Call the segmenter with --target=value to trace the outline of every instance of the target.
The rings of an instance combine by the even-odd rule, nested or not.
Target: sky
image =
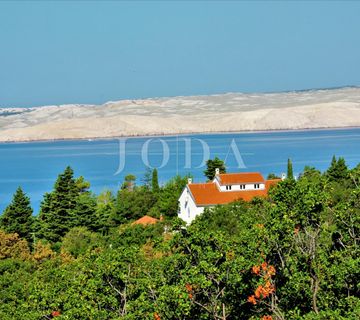
[[[45,105],[76,103],[98,104],[114,100],[186,95],[200,95],[233,92],[269,92],[334,87],[360,84],[360,1],[313,1],[279,2],[245,1],[131,1],[0,1],[0,107],[27,107]]]

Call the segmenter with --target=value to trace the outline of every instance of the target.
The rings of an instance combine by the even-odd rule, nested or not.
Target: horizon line
[[[46,104],[29,107],[23,106],[24,107],[10,106],[0,106],[0,109],[29,109],[49,107],[54,107],[74,105],[93,106],[99,106],[111,103],[125,101],[129,100],[130,101],[148,100],[155,99],[165,99],[178,98],[185,97],[183,98],[192,97],[201,97],[222,95],[233,94],[264,94],[291,93],[296,93],[316,91],[328,91],[335,90],[356,88],[360,88],[360,85],[344,85],[340,86],[318,87],[299,89],[290,90],[270,91],[233,91],[203,94],[180,95],[168,96],[160,96],[133,98],[121,98],[117,100],[108,100],[104,102],[99,104],[89,103],[83,103],[79,102],[75,103]]]

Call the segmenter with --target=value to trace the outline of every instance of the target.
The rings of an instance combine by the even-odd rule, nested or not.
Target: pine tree
[[[288,159],[287,168],[287,179],[291,179],[292,180],[294,179],[293,170],[292,162],[290,158]]]
[[[327,171],[335,170],[337,164],[337,160],[335,155],[333,155],[330,166]]]
[[[345,159],[343,157],[339,157],[337,163],[337,168],[338,178],[341,179],[346,179],[349,175],[348,168],[346,164]]]
[[[96,214],[96,200],[94,196],[90,192],[86,192],[79,195],[76,202],[76,205],[72,213],[73,219],[71,227],[85,227],[95,232],[98,226]]]
[[[78,196],[80,191],[73,176],[73,170],[68,166],[63,173],[59,175],[54,187],[54,191],[50,194],[45,195],[44,200],[41,205],[39,220],[40,218],[40,230],[39,235],[50,241],[55,242],[59,241],[74,224],[76,224],[76,217],[74,217],[74,210],[76,206]]]
[[[345,162],[345,159],[341,157],[337,160],[335,156],[335,154],[332,159],[331,164],[326,173],[326,176],[332,181],[337,181],[346,179],[349,175],[348,167],[347,166]]]
[[[40,212],[36,220],[36,226],[35,230],[36,234],[35,237],[41,239],[48,239],[52,238],[52,233],[48,225],[48,221],[51,217],[51,213],[53,210],[53,204],[52,197],[53,193],[45,193],[42,201],[40,207]]]
[[[9,233],[17,233],[20,237],[25,239],[29,242],[33,241],[31,235],[33,219],[32,215],[33,211],[30,205],[30,199],[23,191],[20,186],[16,191],[14,195],[11,203],[4,211],[0,221],[0,228]]]
[[[224,161],[220,159],[217,157],[216,156],[213,160],[211,159],[207,160],[206,164],[207,168],[204,172],[204,174],[208,179],[209,180],[213,180],[215,176],[215,171],[218,167],[220,173],[226,173],[226,169]]]
[[[152,190],[154,193],[158,193],[160,188],[159,187],[158,176],[158,172],[156,168],[155,168],[152,173]]]

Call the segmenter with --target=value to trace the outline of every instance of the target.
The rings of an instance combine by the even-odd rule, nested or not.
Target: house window
[[[254,188],[257,189],[261,188],[260,187],[260,184],[254,184]]]
[[[240,185],[240,189],[243,190],[245,189],[245,185]]]
[[[190,208],[188,208],[188,218],[190,218]]]
[[[226,185],[226,190],[231,190],[232,186],[230,185]]]

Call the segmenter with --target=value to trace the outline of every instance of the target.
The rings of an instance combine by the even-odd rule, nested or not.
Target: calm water
[[[343,156],[351,168],[360,162],[360,129],[347,129],[345,130],[318,130],[313,131],[201,135],[195,135],[172,137],[154,138],[149,142],[149,138],[130,138],[121,144],[118,140],[70,141],[0,144],[0,213],[11,199],[13,193],[18,186],[22,186],[31,198],[36,214],[44,192],[51,191],[57,175],[69,164],[74,170],[76,176],[82,175],[91,182],[91,190],[98,193],[107,188],[116,190],[122,182],[125,175],[131,173],[136,175],[140,184],[145,171],[147,160],[152,167],[164,166],[159,169],[159,178],[162,183],[177,174],[191,173],[197,181],[202,181],[204,168],[201,164],[204,156],[204,147],[208,146],[211,159],[215,156],[226,159],[228,171],[259,171],[266,175],[271,172],[279,174],[286,171],[287,158],[292,158],[294,166],[294,172],[299,174],[305,165],[311,165],[323,171],[327,168],[331,160],[332,155]],[[123,171],[118,172],[122,163],[125,163]],[[240,152],[240,156],[235,154],[236,148]],[[185,147],[191,143],[191,150]],[[239,169],[243,164],[246,168]]]

